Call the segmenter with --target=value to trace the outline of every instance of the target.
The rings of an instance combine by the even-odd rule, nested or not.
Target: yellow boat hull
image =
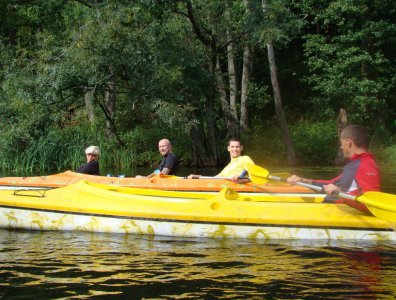
[[[202,198],[185,195],[141,195],[83,182],[62,188],[45,191],[42,195],[35,191],[22,191],[15,194],[11,191],[0,191],[0,226],[4,228],[19,228],[37,230],[68,230],[133,234],[176,236],[183,237],[241,238],[258,239],[357,239],[380,240],[396,240],[396,234],[390,224],[375,217],[365,214],[345,205],[314,203],[282,202],[269,202],[253,197],[248,200],[233,193],[226,189],[217,194]]]

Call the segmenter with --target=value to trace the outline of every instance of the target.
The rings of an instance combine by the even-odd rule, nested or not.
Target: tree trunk
[[[115,86],[114,82],[110,82],[108,86],[109,89],[110,90],[106,91],[106,97],[105,95],[106,101],[106,107],[108,114],[109,118],[107,119],[106,120],[106,130],[108,135],[112,135],[114,133],[113,124],[114,119],[115,103],[115,98],[116,100],[115,93]]]
[[[207,143],[209,160],[208,164],[213,166],[217,165],[217,163],[219,159],[218,147],[217,146],[216,130],[213,106],[213,97],[208,96],[210,97],[206,97],[205,104],[206,113],[205,114],[206,118],[207,130]]]
[[[214,102],[214,94],[215,88],[213,84],[206,92],[205,103],[206,114],[205,115],[206,120],[207,138],[207,142],[206,140],[208,159],[208,164],[216,165],[219,159],[219,150],[217,146],[216,127],[215,123]],[[182,15],[185,15],[190,20],[193,30],[198,38],[204,46],[211,50],[210,72],[217,78],[216,65],[216,57],[218,52],[216,39],[203,28],[202,28],[195,15],[194,12],[192,1],[185,1],[187,13]],[[223,89],[218,91],[222,93],[225,91],[223,85]],[[196,149],[192,151],[200,151],[202,150]]]
[[[113,126],[114,119],[115,105],[116,98],[115,93],[116,86],[114,81],[110,81],[108,84],[108,90],[106,91],[105,100],[106,107],[108,114],[108,119],[106,119],[106,132],[107,130],[108,135],[112,135],[114,133]]]
[[[227,63],[228,67],[229,87],[229,107],[232,118],[230,119],[232,123],[234,123],[229,134],[231,137],[235,136],[239,136],[238,118],[237,105],[238,91],[236,75],[235,51],[235,43],[232,39],[231,28],[227,26],[226,33],[228,41],[227,46]],[[228,24],[233,24],[231,18],[229,8],[229,4],[226,0],[225,5],[225,13]]]
[[[227,43],[227,61],[228,65],[229,87],[229,95],[230,111],[234,119],[238,122],[237,103],[237,92],[238,92],[236,76],[235,51],[235,43],[232,38],[231,30],[232,22],[231,18],[229,5],[228,1],[225,1],[225,13],[226,19],[228,24],[226,30],[226,34],[228,42]]]
[[[282,138],[285,145],[286,151],[287,161],[289,165],[296,165],[296,158],[292,143],[290,138],[286,120],[282,103],[281,98],[281,94],[278,79],[278,74],[273,44],[270,41],[267,45],[268,57],[270,70],[272,87],[273,89],[275,106],[278,122],[280,126]]]
[[[205,121],[206,126],[198,126],[200,127],[193,126],[190,132],[190,135],[192,139],[192,146],[193,166],[198,167],[216,166],[218,162],[219,158],[219,150],[217,146],[216,130],[215,121],[215,115],[213,107],[215,90],[214,83],[209,89],[205,90],[205,104],[204,106],[206,111],[204,115]],[[213,53],[209,70],[213,73],[215,73],[216,66],[216,55]],[[206,140],[205,137],[204,128],[206,128]]]
[[[118,133],[114,120],[115,107],[116,99],[116,83],[113,78],[113,71],[111,67],[109,68],[111,80],[107,83],[107,90],[105,93],[105,97],[104,102],[97,100],[98,103],[104,114],[106,118],[106,132],[109,137],[114,136],[117,140],[120,145],[124,147],[125,143],[121,139]]]
[[[227,128],[227,132],[228,138],[235,137],[239,136],[239,130],[238,125],[236,120],[231,112],[230,106],[227,100],[227,96],[223,79],[220,65],[219,56],[220,55],[216,54],[216,61],[215,74],[217,85],[217,89],[219,94],[220,100],[221,105],[224,116],[225,121]]]
[[[207,157],[204,145],[204,135],[201,126],[193,126],[190,132],[190,134],[192,141],[192,158],[193,156],[192,166],[197,167],[203,167],[214,166],[216,165],[216,161],[212,161]]]
[[[219,150],[217,146],[216,126],[215,121],[214,103],[215,87],[213,83],[210,88],[205,91],[205,113],[204,115],[206,119],[205,121],[206,125],[206,132],[207,158],[208,156],[207,164],[213,166],[217,165],[219,158]],[[211,57],[210,72],[215,75],[216,65],[216,54],[213,50]]]
[[[240,106],[241,104],[240,111],[240,131],[245,132],[249,130],[248,119],[248,111],[247,106],[249,95],[248,96],[250,78],[253,66],[253,54],[252,47],[248,44],[244,45],[243,58],[243,62],[241,84],[241,101]],[[251,4],[249,0],[245,0],[243,1],[245,8],[247,17],[252,14],[250,4]],[[251,38],[249,35],[249,41]]]
[[[335,159],[335,164],[338,165],[342,165],[345,163],[345,159],[342,151],[340,141],[342,129],[343,130],[347,124],[347,115],[346,110],[345,110],[341,108],[337,120],[337,126],[338,140],[339,146],[337,155]]]
[[[252,56],[251,49],[247,44],[244,49],[243,58],[243,67],[241,85],[241,97],[240,120],[240,124],[241,130],[246,131],[248,131],[248,112],[247,108],[248,96],[248,91],[251,71],[252,63]]]
[[[235,46],[233,42],[229,42],[227,46],[227,54],[228,68],[229,82],[229,86],[230,112],[235,120],[237,121],[238,119],[237,108],[236,103],[237,105],[237,82],[236,77],[235,60],[235,56],[234,52],[235,50]],[[231,36],[227,29],[227,34],[229,41],[231,38]]]
[[[95,118],[93,102],[93,91],[86,89],[85,91],[84,98],[87,114],[88,120],[91,124],[92,125],[94,124]]]

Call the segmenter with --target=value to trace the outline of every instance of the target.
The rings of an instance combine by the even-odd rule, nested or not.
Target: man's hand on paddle
[[[292,185],[296,185],[298,182],[309,183],[307,184],[312,184],[312,180],[310,179],[303,178],[296,175],[293,175],[289,177],[285,180],[290,184]]]
[[[340,188],[337,186],[333,184],[327,184],[329,185],[324,185],[323,188],[324,192],[329,195],[333,195],[331,194],[342,192]]]

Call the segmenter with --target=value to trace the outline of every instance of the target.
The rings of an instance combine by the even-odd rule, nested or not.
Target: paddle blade
[[[169,179],[180,179],[183,177],[179,177],[174,175],[169,175],[161,173],[158,175],[156,175],[160,178]]]
[[[360,196],[356,198],[357,201],[365,204],[368,208],[372,214],[381,219],[385,220],[389,222],[396,223],[396,195],[378,192],[367,192]]]
[[[249,176],[252,182],[258,184],[263,184],[268,182],[268,178],[269,172],[265,169],[257,165],[252,164],[248,164],[247,167],[247,171],[248,169]]]

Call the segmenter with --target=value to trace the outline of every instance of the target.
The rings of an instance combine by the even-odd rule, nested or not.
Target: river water
[[[351,241],[272,241],[256,242],[242,240],[188,239],[162,237],[152,238],[141,236],[71,232],[37,232],[0,229],[0,299],[189,299],[394,299],[396,295],[396,243]],[[319,178],[329,178],[339,171],[333,168],[309,169],[292,170],[303,176]],[[396,171],[390,169],[383,171],[383,184],[385,192],[396,193]]]

